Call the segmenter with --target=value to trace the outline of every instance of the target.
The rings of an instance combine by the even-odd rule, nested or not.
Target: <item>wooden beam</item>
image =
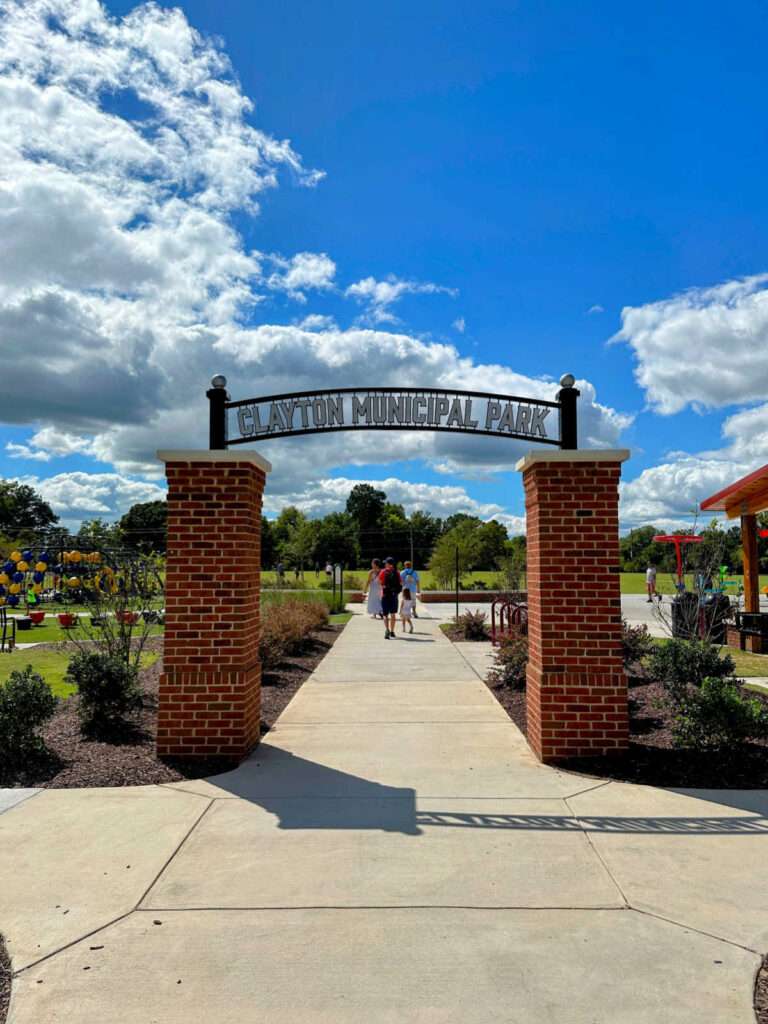
[[[745,603],[745,612],[759,612],[759,585],[757,539],[756,517],[753,513],[741,516],[741,525],[743,556]]]
[[[726,505],[726,519],[734,519],[747,514],[754,514],[768,508],[768,488],[764,486],[759,486],[753,490],[747,491],[738,497],[737,500]]]

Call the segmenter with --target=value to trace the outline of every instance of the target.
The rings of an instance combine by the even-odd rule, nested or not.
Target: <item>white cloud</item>
[[[679,412],[688,405],[697,408],[712,408],[763,400],[768,392],[768,274],[761,274],[707,288],[695,288],[664,300],[622,310],[622,328],[611,340],[625,342],[633,349],[638,361],[636,376],[654,410],[665,415]]]
[[[44,462],[48,462],[52,457],[50,453],[42,450],[34,449],[26,445],[9,442],[6,445],[6,449],[9,453],[9,457],[13,459],[21,458]]]
[[[300,329],[310,331],[316,331],[337,329],[337,324],[332,316],[317,314],[310,314],[302,319],[297,325]]]
[[[31,475],[20,478],[22,483],[30,485],[46,500],[65,523],[79,523],[82,519],[99,517],[112,520],[124,514],[133,504],[163,499],[166,494],[165,489],[154,484],[113,473],[97,474],[76,472],[59,474],[44,480]]]
[[[389,502],[402,505],[407,515],[419,509],[427,509],[435,515],[445,518],[459,511],[486,519],[497,517],[504,513],[503,507],[495,503],[484,503],[471,498],[464,487],[436,485],[413,482],[394,477],[379,479],[351,479],[343,477],[327,478],[312,481],[302,490],[285,493],[277,493],[271,490],[265,494],[265,507],[277,511],[288,504],[296,504],[307,515],[315,517],[343,509],[350,491],[357,484],[366,483],[385,492]]]
[[[598,314],[604,312],[604,307],[599,304],[594,304],[587,310],[587,314]]]
[[[453,322],[452,326],[460,333],[464,333],[466,329],[466,322],[464,317],[460,317]]]
[[[403,295],[422,293],[428,294],[445,293],[455,298],[458,294],[458,290],[428,282],[398,279],[395,275],[389,275],[386,280],[378,281],[370,276],[350,285],[344,295],[355,298],[360,304],[367,306],[367,315],[372,323],[398,322],[398,318],[391,312],[390,307],[401,299]]]
[[[30,423],[36,418],[76,431],[105,429],[114,422],[147,422],[156,409],[173,403],[175,366],[211,347],[205,332],[249,312],[260,298],[252,286],[262,278],[258,254],[248,254],[229,217],[237,209],[256,214],[261,193],[275,186],[279,170],[287,168],[299,183],[314,185],[320,175],[306,171],[288,143],[276,140],[248,124],[252,103],[242,93],[220,48],[190,27],[182,12],[145,3],[119,20],[93,0],[5,0],[0,7],[0,337],[5,356],[0,383],[0,406],[7,423]],[[15,382],[25,377],[34,364],[37,393],[47,396],[44,403],[31,403]],[[306,285],[318,266],[302,258],[287,271]],[[126,97],[142,112],[131,119],[115,113]]]
[[[34,459],[81,453],[111,466],[116,474],[94,474],[105,494],[80,479],[79,514],[96,515],[124,500],[103,479],[162,475],[157,448],[205,448],[207,441],[205,390],[213,373],[224,372],[234,398],[296,390],[387,383],[552,397],[557,388],[549,379],[525,377],[506,366],[474,363],[451,346],[420,341],[403,332],[337,327],[331,319],[314,313],[299,326],[258,323],[257,313],[272,286],[295,295],[334,289],[336,265],[324,252],[270,257],[248,245],[232,224],[257,224],[258,203],[284,171],[301,184],[314,185],[320,175],[305,171],[292,148],[250,125],[252,104],[241,92],[222,49],[189,26],[182,11],[146,3],[119,20],[94,0],[0,0],[0,344],[4,353],[0,403],[4,422],[35,427],[26,446]],[[369,432],[266,443],[263,450],[276,464],[268,486],[275,494],[296,495],[337,466],[381,464],[404,459],[431,461],[454,474],[487,475],[510,470],[524,443],[446,434]],[[391,307],[406,294],[457,293],[440,285],[392,277],[380,282],[370,276],[348,287],[346,295],[365,305],[374,323],[392,319]],[[580,430],[584,445],[615,447],[629,418],[599,404],[590,383],[581,381]],[[60,475],[50,484],[61,501],[74,487],[72,475]],[[138,114],[120,117],[126,101]],[[25,385],[34,376],[34,401]]]
[[[305,290],[312,289],[321,291],[331,289],[336,271],[336,264],[325,254],[301,252],[288,259],[274,255],[269,258],[280,268],[269,276],[266,284],[273,290],[284,291],[292,298],[301,302],[306,302]]]

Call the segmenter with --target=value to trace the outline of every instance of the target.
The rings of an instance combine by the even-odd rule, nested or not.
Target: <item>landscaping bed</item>
[[[158,685],[163,662],[161,658],[141,672],[139,681],[142,697],[141,708],[132,718],[130,731],[111,735],[83,736],[77,711],[78,697],[72,696],[60,702],[53,717],[40,733],[46,743],[46,752],[13,771],[0,772],[0,787],[85,788],[159,784],[203,777],[231,769],[231,760],[219,758],[185,762],[175,758],[157,759],[156,740]],[[286,657],[275,667],[264,673],[262,680],[262,734],[269,729],[294,694],[329,650],[343,628],[339,625],[328,625],[316,632],[303,646],[302,650]],[[162,640],[152,639],[151,645],[161,645]]]
[[[629,749],[621,754],[567,759],[558,762],[557,768],[601,778],[647,785],[682,788],[710,788],[743,789],[768,788],[768,744],[763,741],[753,741],[719,751],[700,751],[675,748],[673,742],[674,713],[660,703],[664,695],[663,686],[635,677],[629,677]],[[526,696],[524,691],[488,686],[521,731],[526,734]],[[755,697],[768,706],[768,696],[749,693]]]
[[[680,641],[672,641],[678,653],[661,650],[648,636],[638,638],[639,631],[628,626],[623,644],[641,643],[638,653],[652,649],[648,669],[644,659],[626,658],[628,691],[629,748],[619,754],[571,758],[557,762],[558,768],[600,778],[664,787],[749,789],[768,788],[768,734],[764,724],[748,733],[721,732],[723,708],[710,694],[709,719],[690,717],[696,710],[697,692],[705,692],[707,684],[688,688],[683,719],[683,706],[672,699],[674,689],[665,675],[659,682],[658,663],[669,655],[693,664],[703,654],[695,645],[680,651]],[[524,735],[527,731],[525,676],[528,649],[523,637],[503,651],[497,647],[496,659],[503,658],[505,668],[491,669],[485,680],[488,687]],[[440,626],[447,637],[454,641],[483,640],[483,623],[478,615],[466,614],[458,622]],[[765,722],[768,715],[768,694],[741,687],[732,680],[732,700],[741,701],[742,694]],[[727,656],[719,663],[717,650],[701,644],[708,659],[709,671],[702,671],[700,679],[721,666],[723,676],[739,670]],[[684,664],[673,659],[676,671],[685,672]]]

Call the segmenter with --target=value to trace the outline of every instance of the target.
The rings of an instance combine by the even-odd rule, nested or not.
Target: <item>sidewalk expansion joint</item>
[[[43,962],[56,956],[60,953],[96,935],[131,915],[135,910],[130,910],[65,944],[57,949],[22,967],[17,970],[13,971],[12,977],[16,978],[18,976]]]
[[[213,805],[214,801],[213,799],[201,797],[201,799],[208,799],[208,803],[180,841],[135,905],[133,910],[138,910],[141,904],[146,898],[173,861],[193,832]]]
[[[570,798],[566,797],[564,802],[574,819],[578,824],[587,843],[605,872],[614,884],[624,903],[628,907],[632,907],[625,892],[603,857],[593,842],[588,832],[584,827],[578,814],[569,803]]]
[[[558,905],[525,905],[509,904],[489,905],[439,904],[433,903],[415,904],[309,904],[283,905],[234,906],[212,907],[208,906],[168,907],[160,906],[142,907],[130,913],[158,914],[163,913],[173,914],[180,913],[250,913],[293,912],[310,910],[325,911],[358,911],[463,910],[497,912],[515,911],[590,912],[624,912],[633,911],[633,907],[612,905],[578,906],[566,904]]]
[[[659,920],[688,932],[696,933],[721,942],[730,946],[741,949],[760,957],[765,954],[743,943],[738,942],[694,926],[684,923],[655,912],[643,909],[630,905],[629,909],[633,912]]]

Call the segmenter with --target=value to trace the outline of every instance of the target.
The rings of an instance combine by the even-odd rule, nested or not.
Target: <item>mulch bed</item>
[[[41,733],[46,745],[46,753],[33,762],[0,774],[0,787],[37,787],[48,788],[113,787],[158,784],[205,777],[230,769],[233,763],[228,759],[217,758],[188,762],[176,758],[158,759],[156,755],[156,725],[159,677],[162,670],[162,658],[140,674],[142,706],[133,717],[129,728],[113,735],[83,736],[77,712],[78,697],[74,696],[61,701],[52,719]],[[301,652],[287,659],[280,666],[262,676],[261,734],[269,729],[292,697],[335,642],[343,627],[329,625],[318,631]]]
[[[567,759],[558,762],[558,768],[595,777],[648,785],[681,788],[724,788],[743,789],[768,788],[768,743],[752,742],[718,752],[703,752],[673,748],[674,714],[661,703],[665,692],[660,684],[650,683],[641,678],[630,676],[628,680],[629,710],[629,749],[621,754]],[[509,688],[488,686],[521,731],[526,735],[526,694]],[[768,705],[768,697],[750,691],[748,695]]]
[[[4,1024],[6,1020],[10,1000],[11,986],[11,962],[4,943],[2,935],[0,935],[0,1024]]]
[[[754,1005],[756,1018],[756,1024],[768,1024],[768,954],[763,959],[760,970],[758,972],[756,980]]]

